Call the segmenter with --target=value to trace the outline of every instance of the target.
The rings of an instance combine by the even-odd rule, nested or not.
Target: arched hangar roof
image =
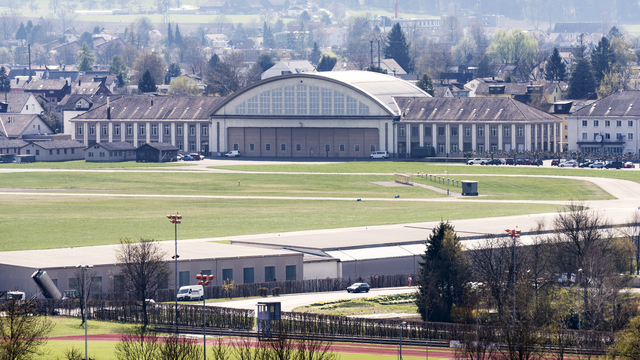
[[[374,115],[399,116],[400,112],[393,98],[402,96],[419,97],[430,97],[430,95],[413,85],[401,79],[389,75],[365,71],[342,71],[340,72],[326,72],[291,74],[273,77],[255,83],[227,97],[214,111],[212,116],[240,114],[251,114],[248,110],[244,112],[237,111],[236,107],[243,104],[250,99],[258,99],[263,94],[270,90],[304,84],[342,93],[357,99],[361,104],[365,104],[370,107],[375,104],[378,109],[372,109],[367,114]],[[276,115],[271,108],[271,114],[261,109],[254,114]],[[288,115],[283,110],[283,115]],[[325,114],[321,112],[316,115]],[[313,115],[310,111],[308,115]],[[296,102],[298,98],[296,93]]]

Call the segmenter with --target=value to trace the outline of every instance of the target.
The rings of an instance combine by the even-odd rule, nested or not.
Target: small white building
[[[292,74],[309,73],[316,72],[315,68],[309,61],[305,60],[296,60],[294,61],[281,61],[277,63],[266,71],[262,73],[261,78],[263,80],[272,77],[276,76]]]

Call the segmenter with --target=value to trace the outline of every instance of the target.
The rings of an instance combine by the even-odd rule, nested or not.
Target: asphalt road
[[[311,304],[317,302],[324,302],[348,298],[353,299],[386,295],[411,293],[416,291],[417,287],[398,287],[394,288],[389,288],[373,289],[368,293],[349,293],[345,290],[341,291],[317,293],[292,294],[275,297],[244,299],[228,301],[207,303],[207,306],[212,306],[242,309],[251,309],[255,310],[258,302],[281,302],[281,311],[291,312],[295,308]]]

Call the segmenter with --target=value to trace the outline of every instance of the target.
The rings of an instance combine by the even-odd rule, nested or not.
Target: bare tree
[[[450,43],[455,44],[462,38],[463,34],[462,28],[458,19],[454,16],[448,16],[443,19],[441,27],[442,34],[443,40]]]
[[[29,359],[36,355],[40,355],[44,353],[39,349],[46,344],[49,335],[54,326],[48,317],[42,316],[34,316],[37,309],[36,300],[30,299],[25,301],[20,299],[13,299],[1,304],[0,305],[0,313],[4,314],[0,318],[0,359]]]
[[[634,245],[635,258],[636,262],[636,275],[640,275],[640,214],[635,211],[632,217],[626,226],[621,230],[626,236]]]
[[[19,23],[18,19],[18,15],[12,12],[3,11],[5,12],[0,13],[0,32],[5,40],[13,38],[18,28]]]
[[[151,239],[141,239],[137,242],[130,238],[122,238],[116,254],[116,261],[120,268],[120,273],[123,277],[125,288],[129,290],[132,298],[141,306],[143,313],[143,323],[145,328],[148,323],[147,309],[148,305],[146,299],[152,299],[155,295],[158,289],[167,284],[169,271],[166,261],[167,255],[160,247],[158,243]]]
[[[115,355],[118,360],[157,360],[161,344],[158,341],[158,336],[153,333],[149,333],[144,326],[135,328],[134,330],[121,336],[121,340],[115,345]]]
[[[68,3],[64,6],[58,6],[56,14],[59,19],[59,27],[61,32],[65,32],[65,31],[74,27],[77,17],[75,11],[77,4]]]

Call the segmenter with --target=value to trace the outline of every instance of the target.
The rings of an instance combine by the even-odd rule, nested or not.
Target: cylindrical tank
[[[32,277],[42,292],[43,295],[48,299],[61,299],[62,297],[60,292],[49,276],[46,272],[40,269],[33,274]]]

